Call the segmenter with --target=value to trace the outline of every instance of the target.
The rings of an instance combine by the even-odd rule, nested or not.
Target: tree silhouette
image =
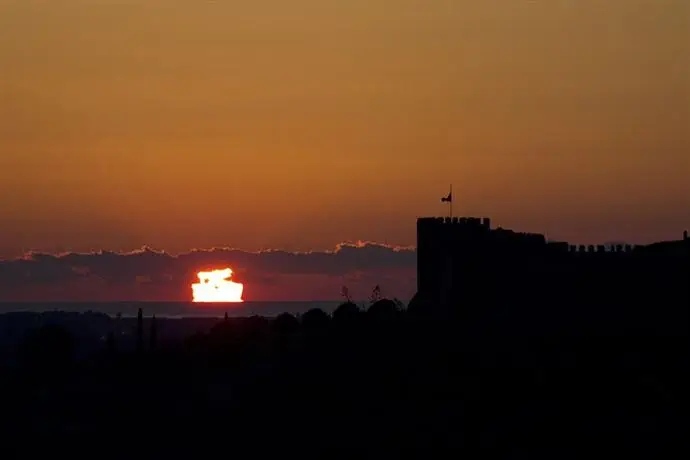
[[[69,332],[60,326],[52,325],[46,325],[28,335],[24,343],[24,354],[27,364],[39,368],[57,370],[64,370],[71,361],[74,347],[73,339]]]
[[[150,338],[149,336],[150,344],[150,348],[152,351],[156,349],[157,341],[157,327],[155,313],[152,317],[151,321],[150,330]]]
[[[352,303],[352,300],[350,295],[349,288],[346,286],[342,286],[341,291],[341,295],[348,303]]]
[[[109,330],[106,336],[106,351],[110,356],[114,355],[116,346],[115,342],[115,338],[113,330]]]
[[[277,335],[281,337],[286,337],[290,335],[295,333],[299,328],[299,322],[296,317],[289,313],[281,313],[274,321],[273,326]]]
[[[382,299],[380,286],[377,284],[373,289],[370,298],[370,303],[373,304],[377,302]]]
[[[350,328],[358,323],[362,312],[359,306],[352,302],[345,302],[336,308],[333,314],[333,322],[341,328]]]
[[[137,320],[136,343],[136,349],[137,353],[143,352],[143,311],[141,307],[138,310]]]
[[[394,296],[393,301],[398,309],[402,311],[403,310],[405,309],[405,304],[399,299],[395,297]]]
[[[373,320],[375,324],[391,322],[400,317],[401,310],[395,302],[389,299],[380,299],[373,304],[367,311],[367,317]]]
[[[309,310],[301,316],[302,328],[307,335],[321,334],[326,332],[330,323],[330,318],[323,310],[316,308]]]

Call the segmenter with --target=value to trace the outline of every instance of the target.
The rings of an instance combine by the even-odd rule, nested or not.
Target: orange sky
[[[491,216],[500,225],[584,243],[623,239],[634,242],[677,237],[690,225],[690,5],[686,0],[485,0],[258,0],[250,2],[207,2],[187,0],[0,0],[0,256],[9,257],[29,250],[131,249],[145,244],[172,251],[226,244],[251,250],[270,247],[289,249],[332,248],[338,241],[362,239],[401,244],[414,244],[415,216],[444,213],[438,198],[454,183],[456,213]]]

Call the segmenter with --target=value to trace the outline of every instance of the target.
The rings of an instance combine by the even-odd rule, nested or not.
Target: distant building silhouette
[[[543,234],[521,233],[501,228],[492,228],[490,219],[469,217],[437,218],[418,218],[417,225],[417,296],[429,304],[447,308],[470,296],[475,301],[479,298],[499,300],[514,299],[523,294],[534,300],[538,297],[563,296],[563,292],[589,293],[595,291],[601,296],[609,295],[612,287],[616,294],[643,288],[651,292],[667,292],[687,283],[690,266],[690,240],[685,230],[682,240],[662,242],[641,246],[614,244],[607,249],[605,245],[571,245],[566,242],[549,242]]]

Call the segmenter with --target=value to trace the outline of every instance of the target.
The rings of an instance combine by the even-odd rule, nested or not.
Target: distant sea
[[[222,317],[227,313],[229,317],[246,317],[256,315],[267,317],[274,317],[285,312],[295,315],[303,314],[311,309],[318,308],[329,314],[333,312],[342,301],[249,301],[240,303],[222,303],[212,304],[185,302],[38,302],[14,302],[0,303],[0,314],[16,312],[54,312],[58,311],[71,312],[94,312],[103,313],[114,317],[119,314],[123,317],[136,317],[140,307],[143,311],[144,316],[153,316],[164,318],[203,317],[209,318]]]

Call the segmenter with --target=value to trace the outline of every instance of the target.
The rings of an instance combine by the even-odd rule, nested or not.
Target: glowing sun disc
[[[193,297],[193,302],[205,302],[209,303],[232,302],[242,302],[243,284],[229,280],[233,272],[229,267],[225,269],[198,273],[199,282],[191,285]]]

